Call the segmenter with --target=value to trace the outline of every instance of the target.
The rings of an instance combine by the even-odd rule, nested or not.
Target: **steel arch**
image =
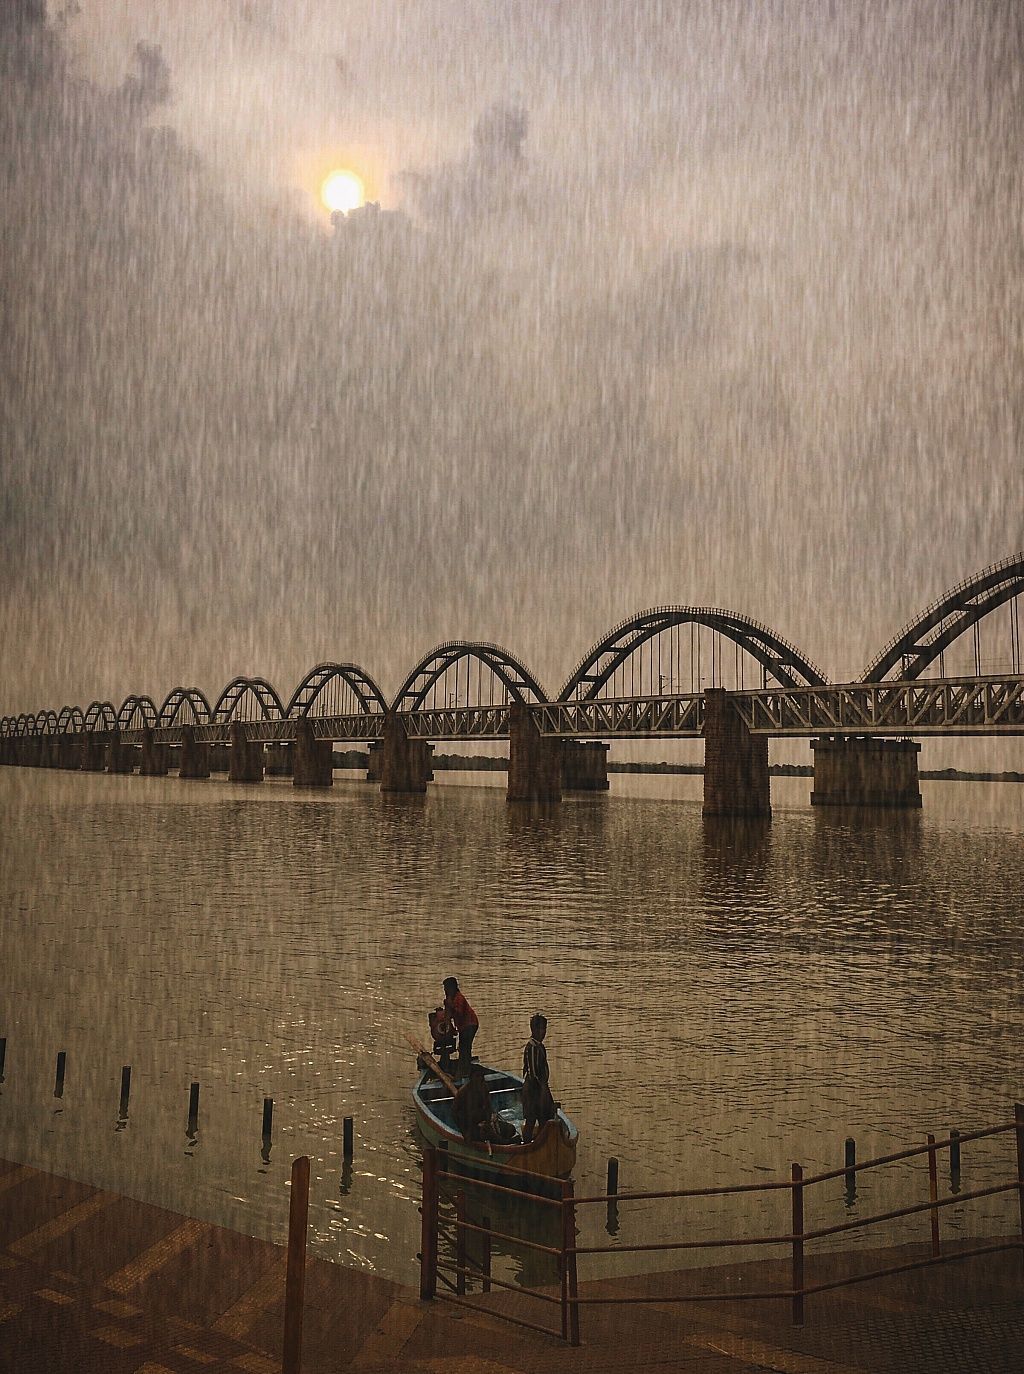
[[[166,728],[175,724],[182,709],[187,706],[192,712],[192,722],[185,723],[207,724],[211,721],[212,713],[210,705],[204,693],[196,687],[178,687],[168,694],[158,713],[158,725]]]
[[[113,730],[117,728],[117,714],[113,704],[109,701],[102,702],[94,701],[89,705],[84,714],[84,729],[89,732],[94,732],[98,730]]]
[[[58,728],[61,733],[78,733],[84,730],[85,726],[83,711],[78,707],[63,706],[58,716]]]
[[[861,678],[862,682],[881,682],[891,675],[893,680],[912,680],[917,678],[949,645],[990,613],[1024,591],[1024,551],[992,565],[948,591],[896,635],[865,670]]]
[[[477,659],[501,681],[513,700],[518,703],[541,702],[547,699],[546,694],[533,675],[522,663],[501,646],[487,643],[459,641],[450,641],[437,646],[411,671],[392,703],[392,710],[409,711],[420,709],[431,689],[444,674],[462,659]]]
[[[117,714],[117,721],[119,729],[138,728],[145,726],[155,726],[158,718],[158,713],[154,702],[149,696],[132,695],[127,697],[122,704]],[[142,720],[136,720],[136,714],[140,715]]]
[[[28,737],[30,733],[29,724],[30,720],[34,726],[34,717],[22,712],[15,720],[14,729],[14,737],[19,738],[23,738]]]
[[[382,713],[387,712],[387,703],[377,683],[357,665],[330,662],[320,664],[311,669],[297,686],[284,713],[288,719],[308,716],[319,697],[333,681],[342,680],[349,686],[358,700],[361,712],[365,714]]]
[[[263,719],[283,719],[285,714],[281,700],[273,686],[263,678],[236,677],[224,688],[211,714],[211,723],[223,724],[235,719],[235,712],[247,694],[251,694],[259,706]]]
[[[36,717],[36,734],[50,736],[59,732],[58,714],[50,708],[39,712]]]
[[[793,646],[762,624],[735,612],[712,607],[666,606],[641,612],[621,622],[593,647],[576,667],[559,694],[558,701],[594,699],[616,670],[642,645],[664,631],[678,625],[692,623],[709,627],[737,644],[754,658],[783,686],[824,685],[826,680],[823,674]]]

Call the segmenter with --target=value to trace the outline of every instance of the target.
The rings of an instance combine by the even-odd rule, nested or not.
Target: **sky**
[[[1024,10],[1011,0],[800,1],[523,0],[130,0],[11,0],[0,9],[0,360],[0,711],[9,713],[196,684],[213,696],[236,673],[267,676],[285,697],[314,662],[356,661],[393,694],[410,666],[444,639],[502,643],[554,693],[589,646],[635,610],[674,603],[727,607],[768,624],[836,680],[851,680],[906,621],[958,580],[1024,547],[1022,272]],[[317,191],[332,167],[355,169],[380,207],[331,222]]]

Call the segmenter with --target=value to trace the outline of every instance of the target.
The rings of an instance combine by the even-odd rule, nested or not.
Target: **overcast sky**
[[[554,692],[589,645],[635,609],[672,602],[728,607],[770,624],[837,680],[852,679],[900,626],[950,584],[1024,546],[1022,434],[1022,7],[1012,0],[808,3],[563,0],[84,0],[49,5],[49,29],[33,21],[34,0],[9,0],[0,23],[2,426],[0,522],[0,711],[14,712],[195,683],[213,694],[236,672],[267,676],[287,695],[308,666],[327,658],[358,661],[391,693],[421,654],[446,638],[504,643]],[[332,226],[317,192],[332,167],[355,169],[383,209]]]

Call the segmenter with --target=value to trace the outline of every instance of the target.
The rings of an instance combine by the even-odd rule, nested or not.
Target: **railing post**
[[[932,1253],[934,1257],[940,1256],[939,1217],[937,1208],[938,1198],[937,1165],[937,1155],[934,1134],[929,1133],[927,1137],[928,1149],[929,1193],[931,1206],[930,1211]]]
[[[575,1347],[580,1346],[577,1260],[574,1188],[571,1180],[563,1180],[562,1185],[562,1337]]]
[[[800,1164],[792,1163],[792,1324],[803,1326],[804,1316],[804,1257],[803,1172]]]
[[[464,1191],[460,1189],[457,1193],[455,1201],[456,1223],[456,1290],[457,1296],[464,1296],[466,1292],[467,1249],[465,1224],[466,1216]]]
[[[483,1293],[489,1293],[491,1288],[492,1239],[490,1229],[491,1224],[489,1216],[483,1216],[484,1235],[482,1239],[482,1268],[483,1276],[482,1289]]]
[[[427,1146],[423,1153],[422,1198],[421,1217],[421,1269],[420,1298],[425,1301],[435,1298],[436,1284],[439,1189],[438,1184],[438,1157],[436,1149]]]
[[[307,1239],[310,1160],[304,1156],[293,1160],[291,1175],[291,1195],[290,1200],[282,1370],[284,1374],[300,1374],[302,1337],[306,1243]]]
[[[1022,1247],[1024,1247],[1024,1104],[1017,1102],[1014,1107],[1014,1111],[1017,1164],[1018,1190]],[[1022,1259],[1024,1259],[1024,1248],[1022,1248]]]

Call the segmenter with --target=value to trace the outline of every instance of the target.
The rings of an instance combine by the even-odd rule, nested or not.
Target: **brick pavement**
[[[307,1268],[303,1374],[575,1374],[649,1370],[653,1374],[744,1374],[771,1369],[786,1374],[1016,1374],[1024,1370],[1024,1254],[1007,1252],[846,1288],[808,1301],[805,1327],[791,1327],[785,1303],[658,1304],[658,1298],[699,1285],[755,1291],[786,1284],[786,1267],[773,1261],[581,1285],[581,1297],[629,1290],[652,1300],[633,1307],[583,1307],[581,1321],[584,1346],[576,1350],[483,1313],[441,1301],[423,1305],[412,1291],[373,1275],[313,1259]],[[272,1374],[280,1368],[285,1256],[280,1247],[25,1167],[0,1163],[0,1374],[197,1374]],[[920,1246],[896,1252],[845,1254],[813,1260],[816,1279],[920,1256]],[[537,1319],[523,1295],[496,1291],[487,1300],[495,1311]]]

